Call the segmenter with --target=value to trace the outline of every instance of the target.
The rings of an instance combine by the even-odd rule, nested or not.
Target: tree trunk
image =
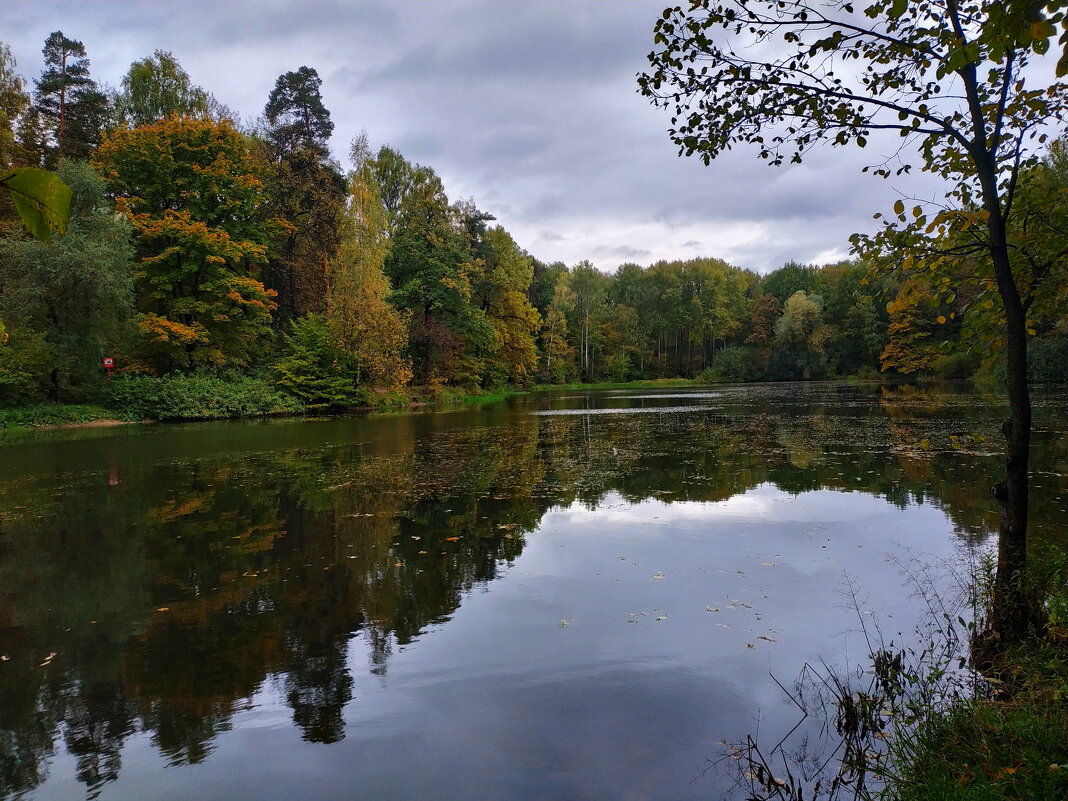
[[[995,635],[1003,641],[1017,641],[1026,634],[1031,621],[1026,592],[1027,536],[1029,493],[1029,451],[1031,434],[1032,410],[1027,379],[1027,344],[1026,313],[1013,277],[1006,244],[1004,223],[999,214],[990,220],[991,249],[998,286],[1006,313],[1006,385],[1010,415],[1001,428],[1006,438],[1005,479],[991,490],[1000,507],[1000,525],[998,553],[991,621]]]

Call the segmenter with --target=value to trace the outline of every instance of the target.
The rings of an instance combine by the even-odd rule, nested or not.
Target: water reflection
[[[703,652],[692,640],[712,612],[660,614],[650,586],[694,593],[703,575],[673,581],[653,563],[707,564],[723,608],[755,588],[739,581],[748,569],[813,574],[829,558],[815,531],[858,528],[851,498],[881,499],[896,508],[938,510],[962,543],[981,543],[997,522],[986,491],[998,474],[996,422],[988,399],[929,390],[783,386],[725,389],[704,409],[713,392],[525,397],[475,412],[347,420],[168,427],[0,447],[0,798],[29,792],[50,798],[50,765],[67,765],[93,798],[128,770],[154,777],[144,763],[124,768],[124,753],[144,741],[168,765],[206,764],[234,781],[235,762],[212,753],[226,737],[241,743],[240,721],[260,710],[283,708],[304,744],[342,744],[362,710],[395,709],[391,667],[416,639],[496,615],[468,676],[434,674],[435,637],[419,642],[428,667],[407,697],[428,730],[492,719],[501,790],[513,782],[511,797],[563,797],[584,759],[586,791],[614,795],[607,765],[633,761],[632,783],[682,770],[677,744],[697,741],[713,707],[743,715],[750,702],[707,682],[690,658],[678,656],[672,684],[633,698],[607,678],[615,669],[636,685],[665,666],[601,632],[622,621],[632,633],[665,618],[657,634],[664,653]],[[1064,410],[1054,396],[1041,403],[1035,456],[1037,531],[1062,531],[1067,513],[1057,495],[1065,490]],[[365,761],[360,776],[371,788],[389,786],[397,774],[395,731],[386,725],[381,738],[356,729]],[[576,620],[563,647],[555,629],[524,627],[525,609],[499,618],[522,586],[524,602]],[[768,593],[746,612],[750,640],[766,616],[788,617],[799,599]],[[436,740],[424,756],[444,772],[488,758]],[[631,741],[622,732],[651,703],[674,729]],[[620,582],[602,597],[626,599],[633,613],[582,601],[582,587],[605,576]],[[494,584],[492,613],[471,595],[511,570],[521,555],[529,575]],[[485,710],[512,703],[519,717],[511,729]],[[536,671],[565,671],[576,670],[568,684],[537,682]],[[578,707],[597,711],[596,722],[561,725]],[[792,533],[764,552],[768,536],[786,525]],[[569,555],[545,570],[549,544]],[[281,771],[288,758],[270,751],[259,756]],[[863,512],[865,525],[882,518],[884,503]],[[762,525],[759,547],[746,539],[749,523]],[[590,660],[591,636],[612,644]],[[822,635],[818,626],[799,635],[797,648]],[[650,526],[675,532],[673,540],[649,537]],[[518,789],[534,774],[543,776],[536,792]],[[434,797],[434,771],[427,768],[424,797]],[[455,701],[445,704],[435,692],[445,684]],[[551,770],[554,761],[573,765],[573,772]],[[597,731],[610,735],[598,757]],[[352,794],[339,773],[337,795]],[[267,785],[258,797],[284,797]]]

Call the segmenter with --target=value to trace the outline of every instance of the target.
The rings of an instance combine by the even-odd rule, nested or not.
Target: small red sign
[[[103,366],[109,368],[114,366],[114,360],[109,357],[104,357],[102,361]]]

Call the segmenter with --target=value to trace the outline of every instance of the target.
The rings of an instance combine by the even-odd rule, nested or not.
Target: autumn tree
[[[503,227],[497,226],[485,232],[481,239],[484,251],[479,278],[474,291],[473,301],[484,314],[492,327],[493,335],[490,358],[493,366],[503,380],[497,383],[527,384],[536,369],[537,353],[535,337],[541,325],[540,315],[528,300],[526,292],[533,274],[533,264]]]
[[[245,366],[256,356],[270,323],[274,295],[257,278],[267,256],[268,241],[277,224],[265,218],[268,200],[263,178],[267,166],[253,153],[249,141],[228,122],[172,116],[151,125],[115,130],[99,147],[93,162],[117,199],[117,207],[134,225],[139,263],[136,275],[141,313],[137,321],[150,365],[156,369],[192,369],[204,366]]]
[[[368,384],[377,388],[396,389],[408,383],[413,373],[407,357],[408,334],[406,320],[389,302],[391,288],[382,268],[389,250],[386,213],[377,194],[376,187],[365,160],[360,160],[350,179],[350,197],[342,243],[328,270],[330,290],[327,307],[327,319],[333,339],[339,349],[351,359],[354,384]]]
[[[108,99],[89,75],[90,62],[82,42],[67,38],[59,30],[49,35],[43,49],[45,68],[40,78],[36,82],[35,107],[49,128],[50,142],[46,160],[49,165],[55,165],[61,157],[87,158],[100,139],[100,134],[109,113]]]
[[[984,27],[1004,14],[1008,4],[991,0],[879,0],[856,7],[851,0],[816,4],[803,0],[694,0],[687,9],[667,8],[656,24],[649,71],[639,76],[639,88],[654,104],[672,112],[670,135],[685,155],[696,155],[706,164],[734,145],[752,145],[769,164],[798,163],[819,142],[864,147],[877,131],[896,132],[904,141],[899,167],[888,160],[873,166],[876,175],[887,176],[910,171],[909,153],[917,153],[921,168],[943,178],[957,207],[971,213],[1005,313],[1006,386],[1011,414],[1004,427],[1007,442],[1006,479],[993,490],[1002,512],[992,629],[1008,640],[1022,636],[1029,622],[1023,590],[1026,570],[1031,408],[1026,372],[1028,298],[1018,282],[1007,244],[1019,171],[1033,163],[1044,123],[1063,118],[1068,94],[1062,84],[1032,88],[1027,67],[1034,52],[1045,52],[1056,29],[1047,21],[1013,29],[1014,35],[993,40]],[[920,205],[912,216],[900,202],[891,226],[921,232],[933,223]]]

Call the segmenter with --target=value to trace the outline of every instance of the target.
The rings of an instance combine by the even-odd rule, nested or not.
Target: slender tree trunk
[[[1012,272],[1007,246],[1006,223],[996,196],[996,180],[991,169],[983,182],[988,200],[984,205],[989,214],[987,225],[995,277],[1005,311],[1006,351],[1006,386],[1010,417],[1003,422],[1002,431],[1006,438],[1005,478],[990,490],[1000,506],[1000,524],[997,567],[991,620],[995,635],[1003,641],[1016,641],[1026,635],[1031,619],[1026,593],[1027,537],[1029,494],[1029,455],[1032,421],[1032,411],[1027,378],[1027,337],[1026,310]]]
[[[1029,455],[1032,419],[1032,410],[1027,379],[1027,346],[1026,315],[1008,265],[1008,253],[1002,244],[1000,258],[995,250],[996,274],[1006,313],[1006,386],[1011,416],[1003,423],[1002,430],[1006,438],[1005,479],[991,490],[1000,507],[1000,525],[997,569],[994,588],[993,621],[994,630],[1004,641],[1020,640],[1026,633],[1031,620],[1025,591],[1029,494]],[[1009,276],[1008,284],[1002,280],[1003,273]]]

